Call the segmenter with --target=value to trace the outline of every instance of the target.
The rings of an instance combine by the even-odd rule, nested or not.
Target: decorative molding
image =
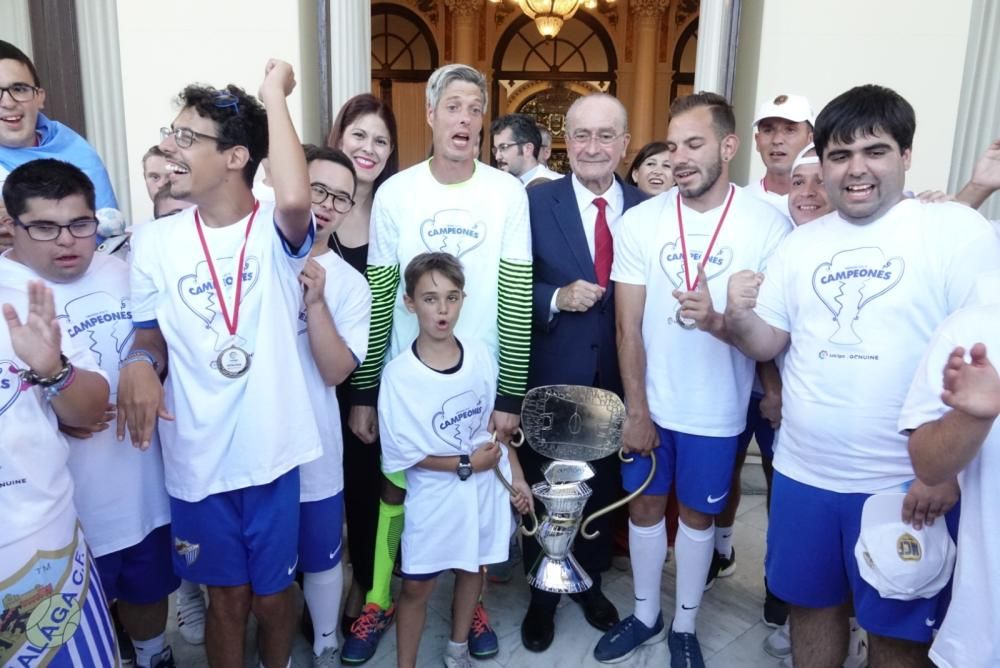
[[[680,0],[676,6],[675,17],[675,25],[679,26],[685,24],[690,19],[697,16],[699,12],[700,4],[699,0]]]
[[[610,26],[617,28],[619,21],[618,3],[609,3],[605,2],[600,4],[597,10],[600,14],[604,16]]]
[[[444,0],[446,7],[453,13],[456,18],[467,18],[476,14],[482,6],[482,0]]]
[[[669,6],[669,0],[630,0],[630,11],[639,18],[657,18],[665,12]]]
[[[88,141],[95,148],[105,164],[115,191],[120,211],[127,215],[131,210],[129,167],[125,127],[124,104],[116,0],[87,0],[76,4],[76,13],[80,52],[80,63]]]
[[[413,4],[419,12],[427,16],[431,23],[437,24],[439,17],[438,4],[437,0],[416,0]]]

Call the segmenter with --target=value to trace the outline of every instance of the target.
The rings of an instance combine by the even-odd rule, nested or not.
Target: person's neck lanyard
[[[232,308],[232,318],[227,306],[222,283],[219,279],[204,233],[198,210],[194,213],[196,228],[212,281],[215,294],[226,328],[230,335],[230,344],[222,350],[216,361],[218,371],[227,378],[236,378],[245,374],[250,366],[250,354],[235,344],[238,326],[246,249],[254,220],[260,205],[259,201],[255,200],[246,228],[236,267],[234,302]]]

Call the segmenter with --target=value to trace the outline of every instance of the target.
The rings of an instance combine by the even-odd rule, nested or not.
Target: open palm
[[[61,343],[61,332],[56,319],[53,292],[40,281],[29,281],[28,286],[28,314],[23,324],[11,304],[3,304],[3,316],[6,321],[15,354],[31,369],[40,375],[45,376],[58,372],[60,365]]]

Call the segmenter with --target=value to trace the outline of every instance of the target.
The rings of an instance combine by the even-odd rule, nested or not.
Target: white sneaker
[[[856,622],[852,622],[850,630],[848,653],[842,668],[865,668],[867,665],[868,653],[868,640],[866,631],[856,624]]]
[[[339,658],[339,648],[327,647],[323,651],[319,656],[313,655],[313,659],[312,664],[313,668],[339,668],[341,664]]]
[[[443,661],[446,668],[473,668],[473,664],[468,651],[457,657],[447,653],[447,650],[443,657]]]
[[[791,656],[791,643],[789,627],[787,622],[775,630],[766,638],[763,644],[763,648],[766,653],[774,657],[779,659]]]
[[[203,593],[199,590],[197,596],[188,596],[179,593],[176,600],[177,614],[177,628],[182,638],[191,645],[200,645],[204,643],[205,628],[206,606]]]

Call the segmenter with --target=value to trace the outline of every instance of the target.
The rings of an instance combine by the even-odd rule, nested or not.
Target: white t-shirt
[[[535,167],[525,172],[518,177],[522,184],[526,186],[536,179],[542,178],[549,180],[561,179],[563,175],[548,168],[539,162]]]
[[[73,483],[67,463],[69,452],[67,441],[58,430],[57,418],[49,402],[44,399],[39,388],[22,384],[18,372],[28,366],[15,355],[6,322],[0,328],[0,463],[0,506],[4,512],[4,528],[0,535],[0,591],[6,588],[8,578],[35,556],[36,551],[50,547],[49,538],[53,537],[47,526],[58,525],[53,540],[62,547],[71,541],[76,514],[73,505]],[[98,370],[91,352],[70,339],[62,342],[63,353],[79,369]],[[23,291],[11,289],[6,282],[0,288],[0,304],[11,303],[24,323],[27,317],[27,296]]]
[[[156,321],[166,341],[169,355],[165,403],[176,420],[159,422],[167,489],[171,496],[193,503],[213,494],[268,483],[297,466],[321,456],[321,444],[296,337],[302,292],[297,279],[310,249],[312,234],[296,255],[291,255],[273,221],[274,205],[262,202],[247,241],[237,335],[233,340],[225,324],[194,221],[195,207],[135,229],[132,244],[132,294],[133,320],[138,323]],[[203,228],[225,296],[225,302],[232,316],[238,259],[246,230],[246,219],[224,228]],[[227,378],[218,371],[216,361],[221,352],[233,343],[251,355],[249,371],[239,378]]]
[[[424,161],[391,177],[377,190],[372,213],[368,264],[375,266],[399,266],[401,275],[412,258],[419,254],[432,251],[448,252],[460,259],[465,273],[467,297],[455,333],[462,340],[479,339],[487,345],[496,358],[499,353],[498,324],[498,284],[501,259],[530,264],[532,260],[527,197],[523,186],[508,174],[477,161],[471,178],[461,183],[446,185],[439,183],[430,172],[430,161]],[[391,337],[386,359],[390,360],[411,344],[418,334],[417,319],[403,305],[404,282],[401,277],[394,307]]]
[[[744,190],[774,207],[780,213],[791,221],[788,199],[789,201],[789,195],[784,195],[771,191],[767,190],[764,184],[764,178],[752,181],[745,186]]]
[[[937,665],[952,668],[983,668],[1000,665],[1000,644],[997,640],[996,610],[1000,607],[1000,552],[995,532],[1000,523],[1000,510],[996,501],[1000,488],[1000,420],[993,425],[979,452],[958,476],[961,492],[961,511],[958,538],[958,550],[949,609],[931,649],[930,656]],[[915,375],[897,424],[901,431],[912,430],[941,417],[949,410],[940,399],[943,368],[950,353],[957,345],[969,350],[976,342],[984,343],[995,366],[1000,347],[1000,307],[989,305],[963,309],[950,316],[936,332]]]
[[[313,357],[309,342],[305,305],[300,308],[297,340],[310,389],[309,394],[317,420],[324,451],[319,458],[300,467],[300,501],[311,502],[328,498],[343,490],[343,440],[336,388],[325,384]],[[366,356],[372,294],[364,277],[331,250],[312,258],[322,265],[326,272],[324,298],[338,332],[360,364]]]
[[[463,482],[454,471],[433,471],[415,466],[427,456],[452,456],[470,453],[491,439],[487,429],[496,391],[497,364],[494,357],[480,341],[465,340],[462,367],[451,373],[442,373],[425,366],[409,348],[387,365],[383,374],[379,398],[379,417],[383,467],[388,472],[405,471],[407,488],[402,549],[403,571],[412,574],[430,573],[452,568],[475,572],[480,565],[505,561],[513,525],[509,494],[492,471],[477,472]],[[507,480],[512,478],[505,447],[500,467]]]
[[[158,439],[154,436],[150,449],[144,452],[132,447],[127,437],[125,443],[117,441],[114,422],[108,429],[83,440],[67,437],[70,448],[69,467],[75,483],[74,502],[94,557],[99,557],[137,544],[154,529],[170,522],[169,503],[164,484],[163,465]],[[90,267],[81,277],[71,283],[51,283],[64,337],[91,351],[101,369],[108,377],[111,388],[110,403],[115,404],[120,362],[131,348],[134,333],[131,314],[128,265],[119,259],[98,253],[94,255]],[[29,280],[40,280],[39,276],[25,265],[10,259],[9,252],[0,257],[0,281],[8,285],[23,285]],[[115,484],[108,484],[109,476],[113,476]]]
[[[646,286],[642,331],[646,360],[646,393],[653,421],[662,427],[701,436],[728,437],[743,432],[755,367],[754,362],[729,345],[702,331],[682,329],[675,320],[679,304],[672,294],[675,289],[687,290],[676,209],[676,188],[630,208],[622,218],[615,241],[615,255],[611,278],[617,282]],[[792,225],[772,208],[735,187],[732,204],[705,268],[715,309],[721,313],[725,308],[728,278],[732,273],[746,269],[763,272],[767,259]],[[682,205],[690,278],[692,283],[726,204],[702,214]]]
[[[774,469],[800,482],[836,492],[867,493],[896,490],[914,477],[904,438],[895,428],[904,395],[933,330],[950,314],[972,298],[979,273],[1000,266],[1000,241],[992,228],[973,209],[953,203],[927,204],[904,199],[879,219],[863,226],[850,223],[835,212],[795,229],[771,259],[755,311],[770,325],[790,333],[790,343],[782,371],[782,423],[775,449]]]

